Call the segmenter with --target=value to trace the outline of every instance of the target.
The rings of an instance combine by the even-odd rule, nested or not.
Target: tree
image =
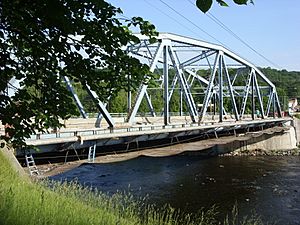
[[[24,146],[24,140],[37,130],[43,132],[50,128],[56,128],[62,126],[59,122],[59,118],[65,119],[75,112],[75,107],[69,94],[61,78],[65,75],[84,86],[88,85],[104,100],[110,95],[114,95],[118,90],[128,88],[127,76],[131,76],[132,80],[130,84],[132,89],[142,82],[144,74],[148,73],[149,69],[147,65],[141,64],[138,60],[127,55],[122,48],[131,42],[139,42],[138,38],[130,31],[130,26],[137,26],[142,34],[150,36],[151,40],[157,33],[153,25],[139,17],[128,19],[123,18],[121,9],[115,7],[103,0],[9,0],[2,0],[0,4],[0,70],[1,74],[0,91],[0,119],[6,127],[7,135],[0,137],[11,141],[16,146]],[[14,96],[10,97],[4,94],[8,85],[13,86],[9,82],[13,77],[21,81],[21,87],[28,87],[17,90]]]
[[[213,3],[213,0],[196,0],[196,4],[197,6],[202,12],[206,13],[211,7]],[[253,0],[233,0],[234,2],[235,3],[241,5],[245,5],[249,2],[253,4]],[[225,1],[221,0],[215,0],[216,2],[222,6],[228,6],[228,5]]]

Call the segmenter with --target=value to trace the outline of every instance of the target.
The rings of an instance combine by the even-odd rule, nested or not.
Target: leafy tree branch
[[[75,0],[3,0],[0,4],[0,52],[1,58],[0,69],[1,73],[0,92],[0,119],[6,127],[7,135],[2,137],[19,146],[24,145],[24,140],[31,134],[37,131],[44,132],[48,129],[60,127],[59,118],[66,119],[76,111],[69,93],[62,81],[62,76],[67,76],[83,85],[87,84],[98,93],[99,97],[103,100],[128,86],[127,77],[132,76],[131,87],[135,88],[143,81],[143,75],[149,72],[148,66],[127,55],[123,49],[128,43],[140,41],[130,30],[131,26],[139,27],[141,33],[154,38],[157,34],[153,25],[139,17],[121,20],[116,17],[122,15],[122,11],[103,0],[89,0],[85,1]],[[12,78],[19,80],[22,88],[17,90],[14,96],[8,97],[5,92]]]
[[[205,13],[210,9],[212,5],[214,0],[196,0],[196,4],[199,9],[203,12]],[[246,4],[250,3],[254,4],[253,0],[233,0],[234,3],[240,5],[248,5]],[[223,0],[215,0],[219,5],[227,7],[229,5]]]

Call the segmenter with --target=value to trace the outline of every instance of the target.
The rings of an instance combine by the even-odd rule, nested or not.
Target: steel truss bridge
[[[223,120],[229,117],[237,121],[242,121],[245,117],[246,112],[251,115],[252,120],[256,120],[256,114],[262,119],[270,117],[281,117],[281,109],[275,85],[254,65],[231,51],[222,46],[174,34],[166,33],[160,33],[155,43],[150,43],[148,37],[137,34],[141,42],[137,44],[131,43],[126,50],[130,56],[138,58],[143,63],[148,64],[151,72],[159,75],[159,79],[155,80],[156,86],[163,91],[163,108],[162,113],[165,126],[171,124],[170,105],[174,93],[178,91],[180,98],[180,110],[179,114],[183,115],[183,104],[184,104],[190,117],[190,122],[200,124],[211,119],[211,115],[218,116],[218,122],[223,122]],[[149,107],[149,111],[153,117],[157,116],[153,106],[149,92],[152,88],[146,83],[141,84],[132,102],[131,92],[128,93],[128,109],[127,122],[133,126],[134,123],[143,99],[145,99]],[[99,111],[98,119],[105,118],[110,128],[115,127],[115,123],[113,118],[106,108],[107,103],[101,102],[95,92],[88,86],[85,86],[89,94],[97,104]],[[76,94],[69,79],[64,77],[66,83],[69,90],[70,90],[83,118],[88,117],[80,100]],[[143,74],[146,82],[149,80],[149,75]],[[172,70],[175,75],[170,75]]]
[[[119,145],[129,145],[135,142],[138,149],[138,142],[147,142],[162,139],[171,139],[171,143],[174,138],[192,136],[210,135],[212,132],[217,137],[218,133],[227,132],[247,132],[251,128],[262,129],[275,126],[283,126],[292,119],[288,118],[276,118],[282,116],[276,87],[256,66],[222,46],[213,44],[190,38],[168,33],[160,33],[155,42],[151,43],[147,37],[137,33],[140,43],[133,43],[125,47],[127,52],[131,56],[149,65],[150,72],[158,75],[158,79],[151,81],[151,85],[144,81],[135,93],[128,92],[128,99],[127,126],[117,126],[112,115],[106,108],[107,104],[101,101],[95,91],[86,85],[86,90],[96,104],[99,111],[97,121],[91,127],[83,129],[60,131],[48,134],[35,134],[26,140],[27,144],[37,146],[44,152],[58,151],[75,148],[89,148],[88,161],[93,163],[96,153],[96,146]],[[136,124],[139,109],[144,98],[147,103],[151,116],[161,119],[163,116],[163,123],[157,124],[153,123],[149,126]],[[188,113],[190,120],[183,123],[173,123],[170,110],[170,106],[175,95],[179,96],[179,116]],[[83,118],[87,119],[88,115],[76,93],[72,85],[72,81],[67,77],[63,77]],[[155,111],[151,97],[151,91],[154,87],[163,93],[163,109]],[[25,155],[26,162],[31,174],[38,173],[32,156],[33,150],[29,150]],[[103,117],[106,121],[109,128],[96,128],[95,124],[99,124]],[[149,81],[151,74],[142,74],[145,81]],[[17,155],[24,155],[24,151],[18,151]],[[131,95],[135,96],[132,102]]]

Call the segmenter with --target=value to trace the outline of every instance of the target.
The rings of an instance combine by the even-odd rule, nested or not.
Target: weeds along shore
[[[86,224],[109,225],[135,225],[139,224],[156,225],[212,225],[216,224],[233,225],[237,224],[258,225],[263,224],[259,217],[253,216],[239,221],[237,208],[235,207],[232,213],[221,222],[217,220],[217,209],[214,207],[205,211],[200,211],[195,214],[185,214],[168,206],[157,208],[152,205],[146,205],[144,200],[135,200],[132,196],[122,193],[118,193],[112,196],[108,196],[98,191],[83,187],[76,183],[62,183],[45,180],[43,181],[33,181],[26,179],[13,169],[11,164],[0,149],[0,224],[11,225],[51,224],[60,225]]]

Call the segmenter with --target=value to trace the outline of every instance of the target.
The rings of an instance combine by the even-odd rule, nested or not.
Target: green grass
[[[97,191],[84,188],[75,183],[69,184],[46,181],[42,181],[31,182],[23,178],[16,173],[3,155],[0,147],[0,224],[11,225],[27,225],[60,224],[65,225],[72,224],[123,225],[135,225],[139,224],[160,225],[182,225],[186,224],[191,225],[195,224],[204,225],[212,225],[216,224],[233,225],[237,224],[250,225],[258,225],[262,224],[261,220],[256,217],[251,218],[240,221],[237,220],[237,209],[233,211],[232,216],[226,218],[222,223],[218,222],[216,218],[217,212],[215,208],[205,211],[200,211],[196,214],[184,214],[168,206],[158,209],[151,205],[145,205],[145,200],[134,200],[132,196],[119,193],[109,197]]]

